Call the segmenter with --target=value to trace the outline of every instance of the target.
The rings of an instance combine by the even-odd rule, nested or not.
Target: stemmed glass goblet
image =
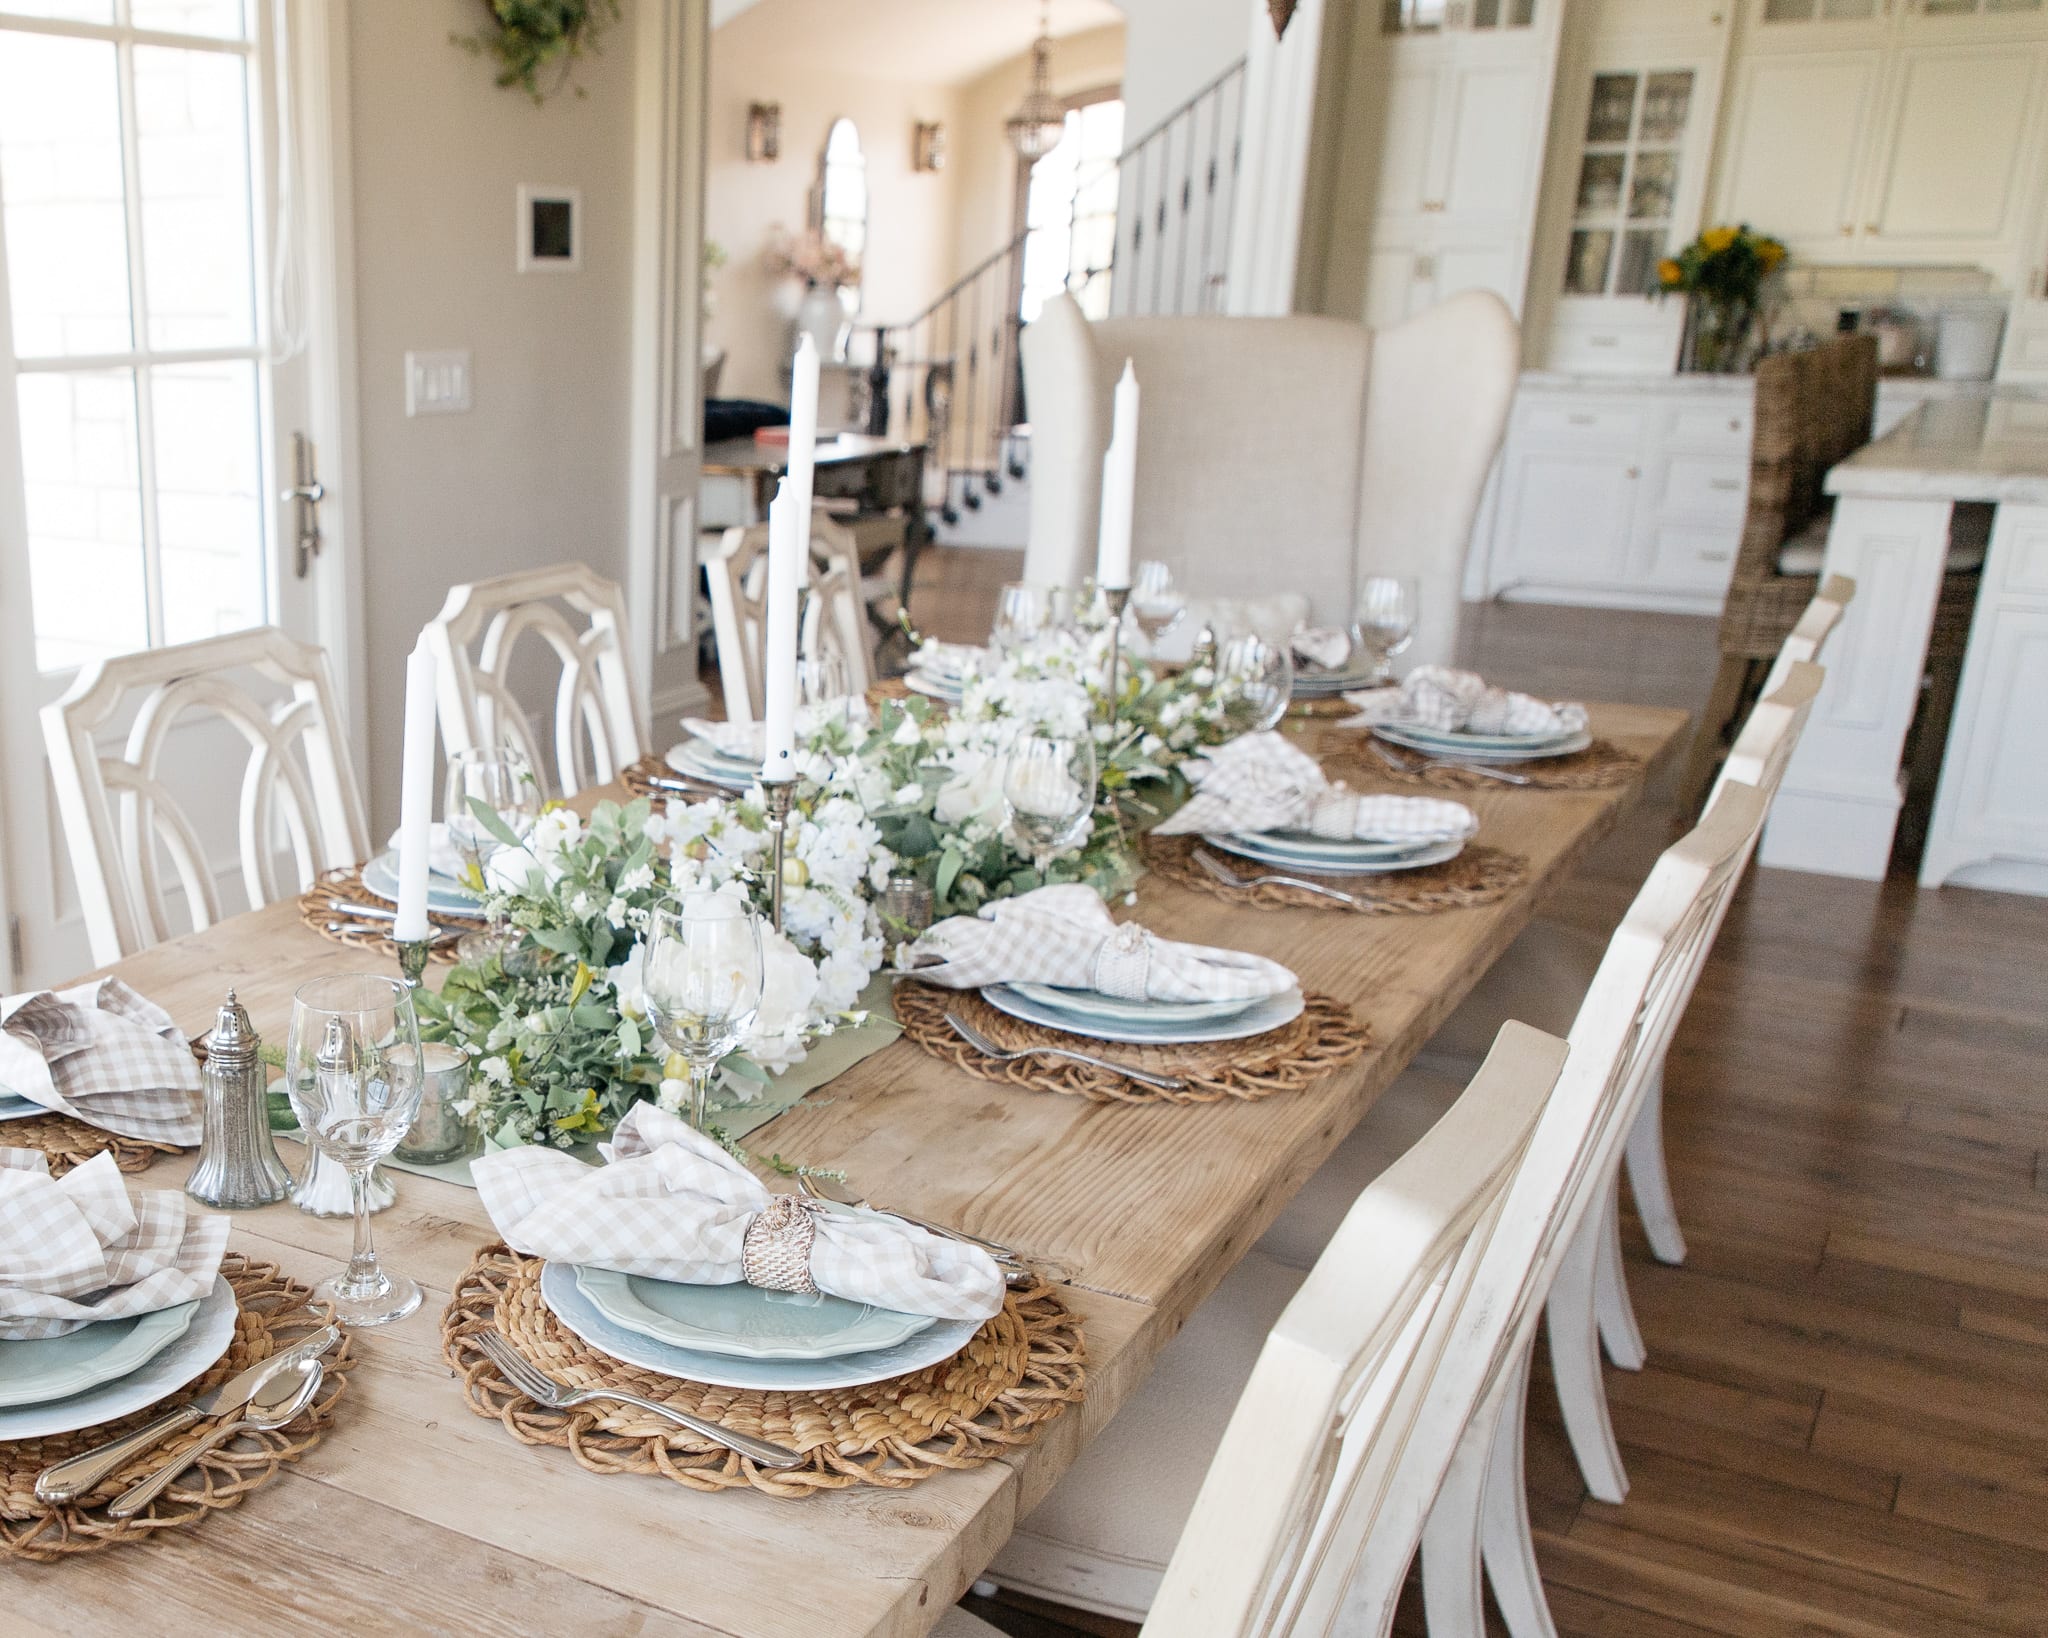
[[[494,814],[504,830],[523,843],[539,818],[542,804],[537,782],[525,757],[511,748],[477,746],[454,752],[448,759],[443,815],[448,839],[472,874],[472,886],[488,892],[488,864],[509,845],[477,809]],[[491,954],[503,952],[511,941],[504,926],[494,917],[488,929],[463,935],[456,952],[464,962],[476,962]]]
[[[375,1166],[402,1141],[417,1116],[424,1085],[421,1049],[411,990],[399,980],[378,975],[346,974],[310,981],[295,993],[286,1054],[286,1091],[310,1146],[347,1170],[354,1214],[354,1246],[347,1269],[316,1287],[315,1296],[332,1303],[339,1321],[352,1326],[374,1326],[398,1320],[418,1306],[422,1296],[415,1282],[380,1265],[371,1234],[370,1176]]]
[[[1148,560],[1138,564],[1134,579],[1129,607],[1140,630],[1150,642],[1155,643],[1182,619],[1186,608],[1186,598],[1174,581],[1170,567],[1162,561]]]
[[[1000,650],[1014,650],[1034,640],[1053,623],[1053,600],[1047,587],[1026,582],[1005,584],[1001,589],[991,636],[992,645]]]
[[[1292,659],[1288,645],[1271,642],[1254,632],[1232,637],[1220,649],[1217,661],[1218,688],[1224,692],[1226,718],[1240,733],[1272,729],[1283,718],[1290,702],[1294,680]]]
[[[647,935],[644,984],[648,1016],[664,1043],[688,1063],[691,1089],[690,1125],[701,1131],[705,1126],[710,1086],[720,1060],[737,1048],[756,1018],[763,991],[763,960],[758,922],[748,904],[726,894],[701,889],[684,895],[675,906],[655,909]]]
[[[1036,871],[1043,882],[1055,852],[1074,843],[1092,821],[1096,789],[1096,761],[1093,741],[1086,736],[1032,735],[1020,741],[1006,756],[1003,788],[1013,830],[1032,850]]]
[[[1419,618],[1419,586],[1415,578],[1378,575],[1367,577],[1361,584],[1354,619],[1352,634],[1357,647],[1374,658],[1373,683],[1380,686],[1392,680],[1392,659],[1411,644]]]

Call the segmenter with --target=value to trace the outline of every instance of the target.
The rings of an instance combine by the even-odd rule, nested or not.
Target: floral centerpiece
[[[723,1102],[745,1105],[773,1074],[801,1061],[816,1037],[864,1020],[858,999],[884,959],[886,933],[876,901],[894,873],[913,873],[933,889],[936,916],[974,912],[983,903],[1055,881],[1084,881],[1109,898],[1135,880],[1126,808],[1160,810],[1179,798],[1177,764],[1197,749],[1227,740],[1237,729],[1235,701],[1200,664],[1170,677],[1137,663],[1123,667],[1119,715],[1108,721],[1100,684],[1107,658],[1107,632],[1050,635],[975,676],[951,713],[921,698],[820,716],[804,737],[785,853],[783,932],[763,931],[763,1003],[743,1051],[724,1061]],[[522,936],[513,951],[452,970],[440,992],[419,994],[424,1033],[458,1044],[472,1057],[472,1113],[493,1142],[571,1144],[603,1136],[641,1098],[677,1110],[688,1096],[685,1071],[648,1022],[642,980],[642,941],[655,905],[703,887],[744,897],[765,919],[770,897],[770,837],[760,788],[743,798],[598,805],[586,820],[552,807],[523,841],[505,830],[485,886],[486,907]],[[1006,749],[1031,732],[1094,736],[1098,755],[1098,799],[1092,826],[1039,872],[1009,833],[1001,780]]]
[[[1786,246],[1780,241],[1742,225],[1709,227],[1675,257],[1658,262],[1659,293],[1683,293],[1689,298],[1684,369],[1716,374],[1740,371],[1751,362],[1751,338],[1765,281],[1786,260]]]

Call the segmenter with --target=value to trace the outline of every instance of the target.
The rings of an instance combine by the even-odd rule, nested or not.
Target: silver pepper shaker
[[[231,1210],[259,1207],[286,1197],[294,1184],[275,1148],[268,1119],[266,1071],[259,1054],[260,1041],[247,1013],[231,988],[209,1038],[203,1070],[203,1138],[201,1152],[185,1187],[188,1194],[206,1205]]]

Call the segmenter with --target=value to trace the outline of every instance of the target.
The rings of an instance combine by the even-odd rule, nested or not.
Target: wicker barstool
[[[1678,823],[1689,825],[1725,756],[1732,733],[1754,702],[1776,653],[1819,588],[1819,562],[1834,504],[1821,487],[1830,468],[1871,441],[1877,384],[1877,345],[1873,336],[1842,337],[1808,350],[1768,355],[1756,367],[1750,476],[1746,516],[1719,629],[1720,662],[1678,792]],[[1933,626],[1928,659],[1937,676],[1959,670],[1976,594],[1982,551],[1952,550]]]

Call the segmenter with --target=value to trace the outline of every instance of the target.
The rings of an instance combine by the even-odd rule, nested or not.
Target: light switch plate
[[[406,413],[408,417],[431,414],[463,413],[471,409],[471,355],[468,350],[411,351],[405,355]]]

